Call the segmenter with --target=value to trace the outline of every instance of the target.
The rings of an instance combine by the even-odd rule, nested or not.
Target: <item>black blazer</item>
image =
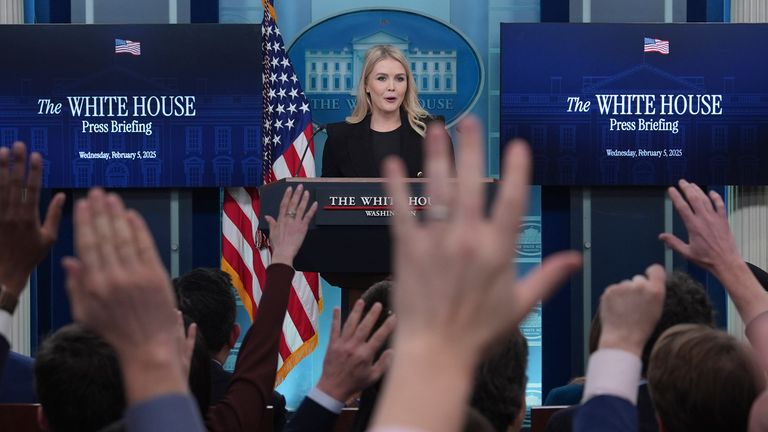
[[[323,154],[322,177],[380,177],[380,167],[377,167],[372,153],[366,143],[371,143],[373,134],[370,126],[371,116],[367,115],[361,122],[354,124],[344,122],[334,123],[327,126],[327,138]],[[404,126],[403,131],[400,135],[400,156],[406,164],[408,177],[418,177],[423,170],[423,137],[409,126],[407,116],[401,110],[401,121]]]
[[[332,432],[339,416],[340,415],[328,410],[324,407],[308,397],[305,397],[295,413],[284,427],[283,432]]]

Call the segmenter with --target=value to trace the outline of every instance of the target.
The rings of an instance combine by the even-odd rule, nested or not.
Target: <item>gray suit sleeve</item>
[[[125,413],[126,432],[205,432],[203,422],[196,404],[190,395],[172,394],[151,399],[129,407]]]

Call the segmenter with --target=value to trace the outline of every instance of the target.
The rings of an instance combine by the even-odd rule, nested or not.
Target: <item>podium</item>
[[[280,202],[287,187],[296,187],[301,183],[310,194],[309,203],[317,201],[318,210],[310,224],[307,236],[294,261],[296,270],[322,273],[323,277],[331,283],[344,288],[366,288],[372,283],[383,279],[391,273],[391,250],[389,225],[392,213],[391,200],[383,190],[385,180],[380,178],[298,178],[294,177],[271,183],[260,188],[261,206],[260,227],[269,227],[264,218],[267,214],[277,219]],[[431,199],[422,193],[426,179],[407,180],[411,184],[410,204],[413,217],[421,217],[429,207]],[[488,204],[495,188],[492,180],[487,180]]]
[[[390,201],[383,190],[384,179],[370,178],[288,178],[260,187],[261,206],[260,227],[269,227],[264,218],[267,214],[277,219],[280,202],[287,187],[296,187],[301,183],[309,193],[309,204],[317,200],[318,210],[310,224],[306,238],[294,261],[296,270],[322,273],[323,277],[331,283],[346,288],[362,288],[391,274],[391,252],[389,230]],[[424,181],[416,179],[417,184]]]

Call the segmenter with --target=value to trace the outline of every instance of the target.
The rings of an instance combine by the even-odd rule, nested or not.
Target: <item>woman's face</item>
[[[372,108],[372,115],[390,114],[393,112],[398,112],[404,98],[407,88],[407,77],[405,69],[398,61],[389,58],[380,61],[375,65],[366,82],[366,91],[370,97]]]

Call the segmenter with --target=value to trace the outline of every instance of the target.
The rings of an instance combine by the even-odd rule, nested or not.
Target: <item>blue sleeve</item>
[[[4,370],[7,359],[9,354],[10,348],[9,343],[4,336],[0,333],[0,374]]]
[[[205,432],[203,422],[196,404],[192,398],[187,395],[174,394],[154,398],[129,407],[126,412],[125,419],[126,432]]]
[[[637,432],[639,429],[639,424],[637,408],[631,403],[625,399],[614,396],[603,395],[594,397],[585,403],[576,410],[573,421],[573,432],[608,432],[612,431],[623,432]]]
[[[296,412],[283,430],[283,432],[332,432],[339,415],[327,409],[310,398],[306,396]]]
[[[581,402],[584,386],[580,384],[570,384],[552,389],[547,396],[544,403],[545,406],[576,405],[577,405]]]

